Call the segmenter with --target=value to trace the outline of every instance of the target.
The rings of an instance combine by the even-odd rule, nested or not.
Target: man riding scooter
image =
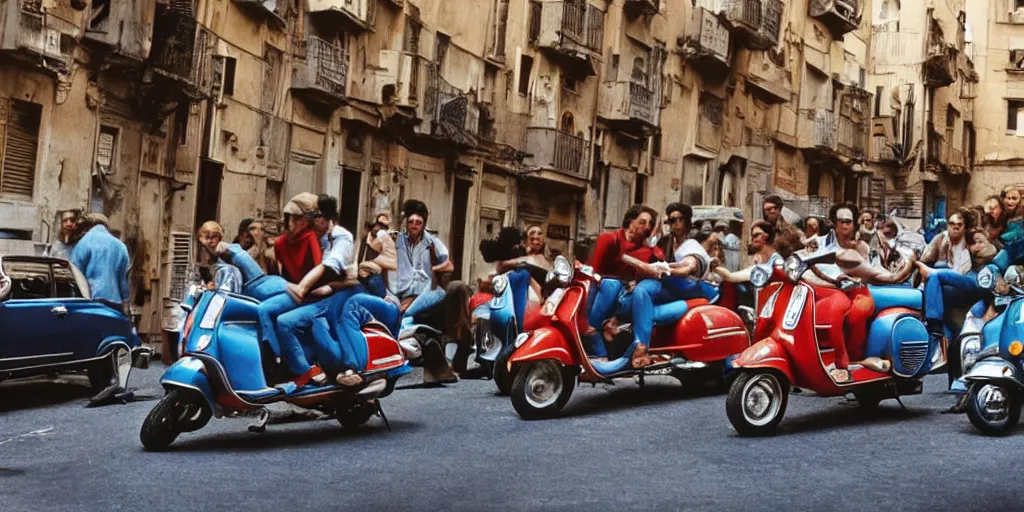
[[[836,281],[831,277],[823,275],[815,266],[811,268],[817,279],[808,276],[808,281],[815,285],[817,292],[817,312],[830,319],[829,335],[835,352],[835,368],[829,372],[836,383],[843,383],[851,381],[849,369],[850,354],[859,359],[863,357],[869,319],[873,316],[875,308],[869,289],[861,285],[846,291],[834,288]],[[870,265],[868,258],[869,250],[866,243],[856,240],[854,222],[858,214],[857,206],[850,204],[836,204],[830,210],[830,219],[835,227],[833,231],[815,241],[819,251],[837,251],[837,265],[840,273],[864,284],[883,285],[892,285],[906,280],[913,268],[913,260],[909,261],[899,272],[895,273]],[[877,358],[869,358],[858,363],[872,370],[884,373],[889,372],[890,362]]]

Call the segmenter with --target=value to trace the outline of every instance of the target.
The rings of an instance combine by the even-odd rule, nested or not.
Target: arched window
[[[576,132],[575,127],[575,122],[574,117],[572,113],[566,110],[561,117],[560,128],[561,131],[568,134],[572,134]]]

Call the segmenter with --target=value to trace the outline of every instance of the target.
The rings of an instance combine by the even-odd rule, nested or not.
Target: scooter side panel
[[[196,392],[204,398],[210,411],[215,411],[214,402],[214,395],[207,376],[203,371],[203,362],[187,356],[180,359],[167,369],[161,379],[161,386],[168,390],[179,388]]]
[[[891,349],[893,368],[893,373],[903,377],[920,377],[926,374],[931,368],[932,355],[937,348],[932,341],[923,323],[917,318],[907,315],[903,315],[898,317],[893,324],[891,335]]]
[[[734,312],[722,307],[711,305],[705,305],[690,309],[672,329],[659,330],[652,341],[652,351],[680,353],[689,360],[703,362],[721,361],[744,350],[751,345],[743,320]]]
[[[891,309],[881,313],[872,321],[865,346],[865,357],[871,357],[892,358],[892,346],[890,342],[892,335],[893,324],[901,317],[897,314],[887,314],[892,311]]]
[[[262,360],[258,338],[258,325],[246,323],[222,323],[218,328],[216,333],[217,359],[224,368],[232,388],[237,392],[262,390],[268,387],[263,373]]]
[[[394,339],[377,329],[368,327],[364,327],[362,331],[366,339],[368,351],[368,357],[366,371],[369,372],[388,370],[400,366],[405,363],[405,360],[400,347]]]
[[[561,330],[553,325],[530,332],[525,342],[510,357],[510,363],[519,363],[549,359],[554,359],[565,365],[575,365],[579,364],[570,348],[571,340],[567,339]]]
[[[1009,353],[1009,345],[1015,341],[1020,342],[1024,342],[1024,300],[1016,300],[1008,306],[1002,316],[1002,327],[999,332],[999,352],[1001,357],[1009,361],[1015,361],[1019,359],[1019,356],[1014,356]]]

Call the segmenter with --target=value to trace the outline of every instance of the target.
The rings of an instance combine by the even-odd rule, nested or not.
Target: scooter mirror
[[[978,286],[982,289],[989,290],[993,288],[995,284],[993,272],[990,268],[986,267],[979,271],[977,275],[977,282]]]

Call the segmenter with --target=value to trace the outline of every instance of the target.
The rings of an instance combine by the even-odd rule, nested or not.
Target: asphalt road
[[[944,392],[945,377],[929,377],[924,395],[904,399],[909,411],[888,400],[877,414],[866,416],[845,400],[794,396],[777,438],[739,439],[725,418],[725,396],[686,391],[674,380],[649,381],[645,390],[630,382],[611,387],[578,388],[562,419],[540,422],[520,421],[507,398],[496,396],[490,381],[466,381],[441,389],[402,389],[384,401],[392,432],[377,418],[355,432],[344,432],[333,419],[270,426],[265,434],[248,433],[245,419],[214,420],[202,430],[181,436],[168,453],[144,453],[138,439],[140,425],[155,400],[84,409],[89,393],[80,376],[0,384],[0,511],[146,510],[151,511],[222,510],[271,511],[314,510],[838,510],[1019,510],[1024,494],[1021,478],[1024,429],[1002,440],[976,435],[964,415],[941,414],[954,400]],[[141,395],[157,396],[160,365],[134,372],[132,382]]]

